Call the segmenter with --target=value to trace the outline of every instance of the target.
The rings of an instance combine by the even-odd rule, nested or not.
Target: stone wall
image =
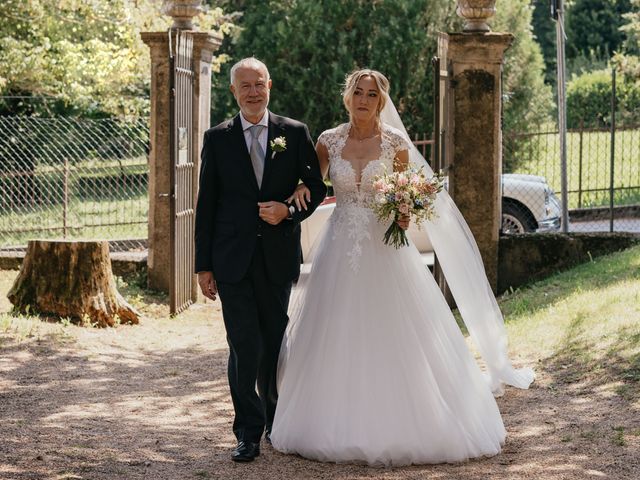
[[[549,276],[557,272],[588,261],[595,257],[619,251],[640,243],[640,234],[624,233],[587,233],[547,234],[527,234],[501,237],[499,241],[498,272],[498,293],[502,293],[511,288],[517,288],[521,286]]]

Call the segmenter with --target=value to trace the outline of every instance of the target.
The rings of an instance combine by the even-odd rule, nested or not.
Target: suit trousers
[[[244,278],[238,283],[217,283],[230,352],[228,364],[228,378],[235,414],[233,430],[238,441],[259,442],[265,428],[270,431],[272,425],[278,398],[276,380],[278,358],[282,340],[288,321],[287,312],[292,282],[281,285],[270,281],[266,269],[261,238],[259,236],[250,266]]]

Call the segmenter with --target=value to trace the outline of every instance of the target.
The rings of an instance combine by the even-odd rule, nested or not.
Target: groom
[[[240,109],[239,115],[206,131],[201,156],[200,186],[196,210],[195,240],[196,268],[199,285],[204,295],[213,300],[220,295],[229,348],[228,377],[235,414],[233,430],[238,442],[232,453],[233,461],[249,462],[259,455],[259,443],[265,429],[268,443],[277,401],[276,374],[279,350],[288,319],[287,310],[292,283],[299,275],[301,253],[300,238],[300,222],[311,214],[326,194],[315,150],[306,125],[294,120],[276,115],[267,110],[272,82],[266,65],[254,58],[244,58],[231,68],[231,90]],[[301,211],[283,202],[294,192],[300,180],[311,192],[309,208]]]

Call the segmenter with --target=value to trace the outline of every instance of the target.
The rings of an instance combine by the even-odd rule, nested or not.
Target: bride
[[[279,398],[271,436],[272,445],[279,451],[322,461],[393,465],[451,462],[498,454],[505,439],[505,430],[494,396],[501,393],[503,382],[526,389],[534,378],[531,369],[514,370],[507,356],[503,320],[485,276],[478,250],[464,220],[446,192],[440,193],[436,205],[437,217],[425,225],[470,334],[488,366],[484,374],[476,363],[436,282],[423,264],[415,245],[398,249],[384,244],[382,239],[388,224],[379,223],[370,206],[375,196],[372,180],[385,169],[404,170],[410,164],[429,168],[412,145],[388,95],[389,83],[382,73],[372,70],[357,70],[348,76],[342,96],[351,121],[321,133],[316,146],[323,175],[329,174],[337,197],[336,208],[314,246],[311,271],[299,279],[290,310],[290,321],[282,347],[279,371]],[[398,224],[406,230],[410,219],[401,217]],[[294,194],[301,200],[305,188]]]

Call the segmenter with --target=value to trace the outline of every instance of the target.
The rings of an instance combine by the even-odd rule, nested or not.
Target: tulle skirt
[[[302,276],[294,292],[290,309],[290,322],[282,347],[279,371],[279,399],[271,436],[273,445],[279,451],[322,461],[363,463],[380,466],[451,462],[498,454],[505,439],[505,430],[498,408],[487,381],[473,357],[439,288],[413,245],[398,249],[383,244],[382,237],[386,227],[372,218],[356,240],[343,223],[331,218],[315,246],[311,270]]]

